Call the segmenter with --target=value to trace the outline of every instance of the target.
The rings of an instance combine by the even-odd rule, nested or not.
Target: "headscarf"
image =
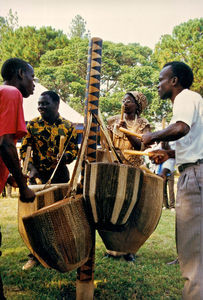
[[[148,103],[146,96],[142,93],[137,91],[130,91],[126,93],[130,95],[136,100],[136,101],[138,105],[138,111],[139,111],[138,115],[140,115],[146,107],[147,107]]]

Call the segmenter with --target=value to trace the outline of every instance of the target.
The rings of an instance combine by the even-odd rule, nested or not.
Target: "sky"
[[[149,46],[152,50],[163,34],[171,34],[174,27],[190,19],[201,18],[203,13],[203,0],[100,0],[35,0],[31,1],[25,0],[2,0],[0,8],[0,16],[7,17],[10,8],[13,13],[17,12],[19,24],[21,26],[34,26],[39,29],[42,26],[51,26],[56,29],[61,29],[64,33],[68,34],[72,19],[79,14],[86,22],[86,27],[90,32],[92,37],[98,37],[106,41],[119,42],[126,44],[131,43],[138,43],[143,46]]]

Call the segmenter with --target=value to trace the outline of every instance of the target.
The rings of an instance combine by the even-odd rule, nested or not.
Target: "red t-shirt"
[[[6,85],[2,85],[0,88],[0,136],[8,134],[13,134],[15,142],[22,137],[27,133],[23,110],[23,104],[22,106],[23,100],[22,95],[19,90],[15,87]],[[9,172],[0,156],[0,193],[1,193],[5,185]]]

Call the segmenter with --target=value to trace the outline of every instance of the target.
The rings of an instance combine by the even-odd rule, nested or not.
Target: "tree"
[[[86,30],[86,21],[79,15],[77,15],[72,19],[71,24],[69,28],[70,28],[70,35],[69,33],[70,38],[74,38],[77,37],[82,39],[85,38],[89,38],[90,36],[90,32]]]
[[[53,50],[58,48],[62,48],[68,45],[68,38],[63,32],[59,30],[57,31],[51,27],[41,27],[39,30],[34,27],[29,26],[25,27],[20,27],[16,29],[10,29],[3,32],[0,48],[0,52],[2,53],[1,60],[2,62],[8,58],[13,57],[18,57],[26,60],[35,67],[39,66],[40,57],[49,50]]]
[[[158,43],[156,44],[154,52],[153,57],[154,62],[158,64],[159,69],[161,69],[165,63],[173,60],[182,61],[186,63],[192,68],[194,75],[194,82],[192,86],[192,89],[202,94],[203,96],[203,70],[202,66],[203,48],[203,41],[202,37],[203,25],[203,18],[190,20],[173,28],[172,35],[163,35]]]

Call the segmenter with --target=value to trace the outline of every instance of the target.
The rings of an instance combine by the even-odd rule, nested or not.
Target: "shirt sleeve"
[[[0,121],[0,136],[2,136],[8,134],[12,134],[14,135],[14,139],[19,139],[23,137],[26,133],[27,132],[24,117],[22,102],[23,101],[21,93],[16,89],[6,89],[2,91],[0,102],[1,100],[0,116],[1,114]]]
[[[191,101],[190,96],[190,94],[182,93],[181,93],[176,96],[173,107],[173,116],[171,120],[170,124],[175,123],[179,121],[181,121],[185,123],[189,126],[191,127],[193,120],[193,113],[195,108],[194,105],[193,101]]]

